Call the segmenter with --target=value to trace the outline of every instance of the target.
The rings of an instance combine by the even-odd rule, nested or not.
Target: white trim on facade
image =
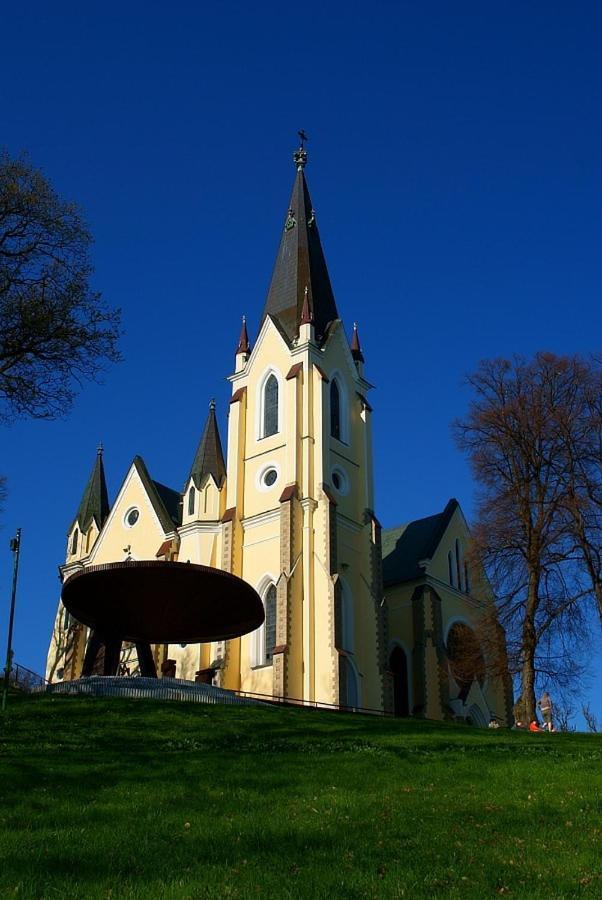
[[[278,489],[282,490],[281,479],[281,466],[275,461],[271,460],[263,464],[256,474],[255,479],[255,488],[262,493],[267,493]],[[274,470],[276,473],[276,478],[271,485],[267,485],[264,481],[265,476],[270,470]]]
[[[179,537],[197,534],[221,534],[222,526],[221,522],[218,520],[213,520],[202,522],[195,520],[181,526],[178,530]]]
[[[243,519],[240,521],[244,531],[259,527],[272,521],[280,519],[280,510],[278,506],[274,508]]]

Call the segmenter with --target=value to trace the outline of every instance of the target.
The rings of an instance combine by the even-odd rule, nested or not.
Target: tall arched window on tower
[[[188,493],[188,515],[193,515],[195,510],[195,490],[194,486],[191,486]]]
[[[459,539],[456,539],[455,544],[456,569],[457,577],[457,586],[458,590],[462,590],[462,548]]]
[[[272,664],[273,654],[276,641],[276,612],[277,590],[273,583],[268,586],[263,598],[265,613],[265,620],[261,627],[257,629],[253,636],[253,642],[251,646],[251,666],[256,667]]]
[[[266,593],[264,601],[265,609],[265,661],[267,665],[273,661],[273,654],[276,643],[276,609],[277,593],[276,586],[272,583]]]
[[[452,551],[450,550],[448,553],[448,572],[449,582],[451,586],[455,586],[454,581],[454,563]]]
[[[78,543],[79,533],[77,527],[73,534],[72,540],[71,551],[72,555],[76,554],[78,549]]]
[[[264,386],[263,409],[263,423],[262,437],[266,437],[277,433],[279,429],[279,411],[278,407],[279,397],[278,398],[279,391],[278,380],[272,372],[267,379]]]
[[[354,631],[353,608],[353,598],[346,582],[339,578],[335,587],[335,613],[334,617],[335,635],[335,645],[338,649],[353,653],[354,649]]]
[[[330,386],[330,408],[331,430],[331,435],[339,440],[341,439],[341,413],[340,390],[337,380],[333,379]]]

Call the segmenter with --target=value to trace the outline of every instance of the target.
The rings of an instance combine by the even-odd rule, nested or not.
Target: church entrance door
[[[404,650],[400,646],[396,646],[391,653],[389,665],[394,681],[394,715],[400,717],[407,717],[409,713],[408,684],[408,676],[407,659]]]

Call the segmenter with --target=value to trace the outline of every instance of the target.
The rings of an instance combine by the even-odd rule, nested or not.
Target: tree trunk
[[[535,678],[535,656],[537,644],[537,638],[535,624],[535,615],[538,603],[539,576],[533,572],[529,578],[528,594],[523,627],[523,657],[521,694],[524,705],[527,722],[533,721],[536,717]]]

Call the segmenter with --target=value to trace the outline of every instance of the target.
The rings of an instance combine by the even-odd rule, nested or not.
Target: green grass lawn
[[[0,724],[0,896],[83,898],[328,897],[486,897],[501,894],[534,897],[602,897],[602,737],[586,735],[539,735],[300,710],[43,696],[10,698],[10,706]]]

